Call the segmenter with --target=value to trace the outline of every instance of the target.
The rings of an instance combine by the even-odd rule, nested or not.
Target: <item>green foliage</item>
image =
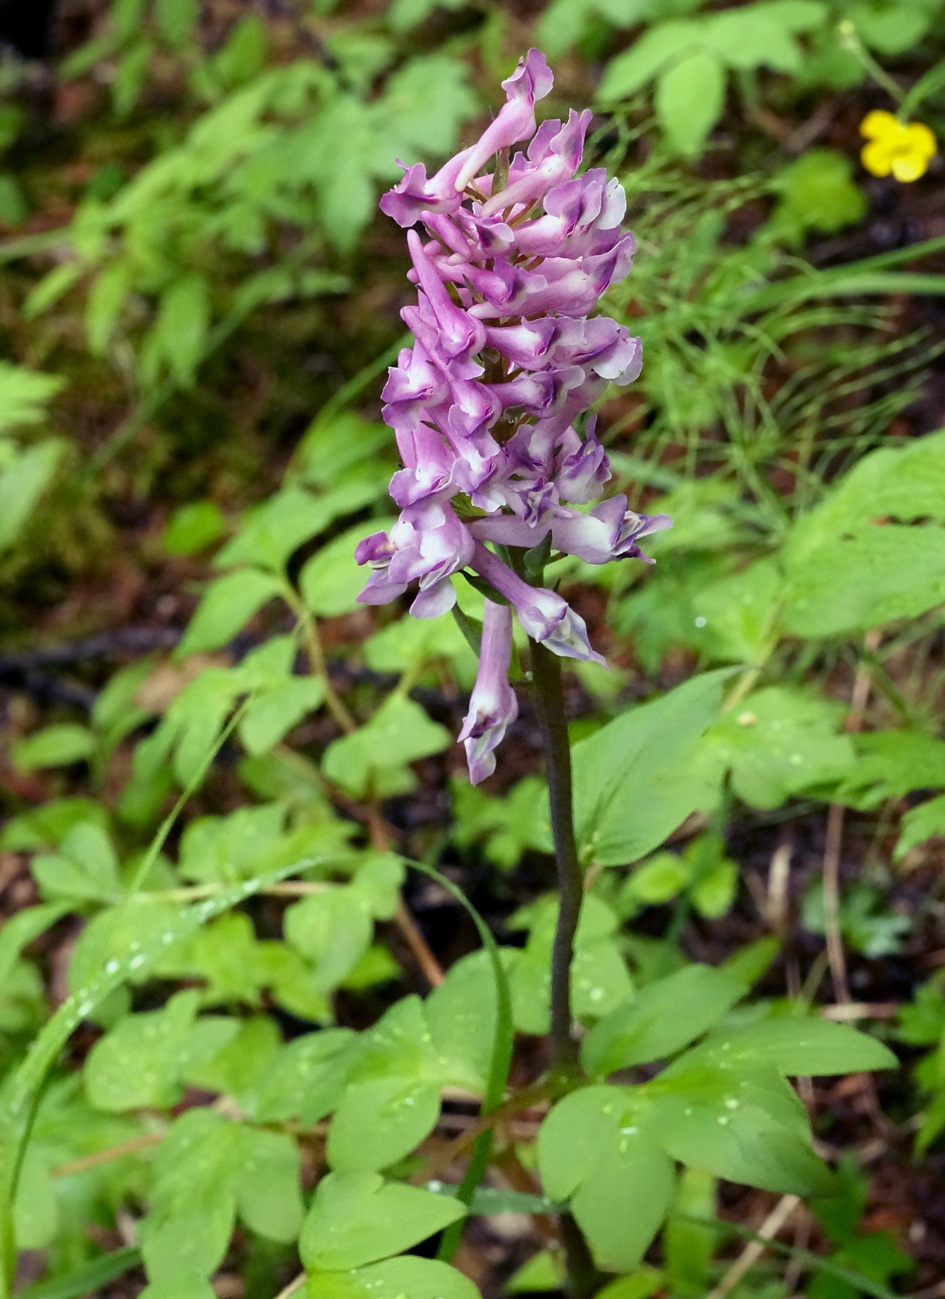
[[[163,492],[141,529],[144,564],[161,591],[182,581],[193,610],[176,650],[77,665],[91,708],[13,704],[8,723],[13,778],[0,848],[36,890],[0,933],[0,1295],[18,1247],[42,1251],[48,1273],[22,1299],[93,1294],[144,1262],[147,1299],[212,1299],[214,1274],[239,1272],[248,1297],[277,1293],[297,1251],[311,1299],[474,1299],[479,1289],[448,1261],[469,1215],[571,1211],[608,1279],[600,1299],[706,1295],[729,1265],[727,1228],[715,1219],[717,1178],[811,1197],[832,1252],[798,1284],[818,1299],[883,1292],[908,1266],[888,1235],[859,1231],[863,1186],[825,1169],[790,1077],[890,1068],[895,1059],[879,1041],[782,1000],[778,965],[755,994],[784,937],[753,936],[714,967],[685,957],[737,903],[724,940],[742,931],[759,880],[746,838],[795,817],[816,840],[826,804],[844,804],[909,864],[945,833],[945,761],[933,664],[941,604],[945,432],[891,442],[938,346],[866,304],[870,295],[942,292],[940,279],[895,270],[903,252],[819,271],[800,252],[820,235],[843,236],[867,211],[848,146],[794,152],[833,87],[856,85],[865,67],[836,36],[846,17],[868,51],[916,60],[937,16],[934,1],[762,0],[720,7],[689,0],[553,0],[535,20],[535,42],[554,55],[578,47],[572,75],[603,66],[598,103],[616,111],[592,147],[626,184],[640,253],[613,310],[645,337],[645,376],[601,411],[619,492],[676,520],[654,543],[658,567],[561,565],[562,582],[585,585],[590,626],[618,670],[583,668],[570,686],[578,846],[588,880],[569,978],[582,1043],[577,1068],[544,1073],[545,1047],[512,1039],[547,1035],[557,901],[550,888],[550,820],[524,680],[517,680],[522,715],[489,792],[456,775],[455,729],[477,662],[454,622],[362,608],[355,542],[389,523],[393,438],[373,413],[394,342],[403,261],[370,226],[378,193],[419,157],[434,168],[463,142],[495,70],[509,71],[506,15],[403,0],[367,17],[323,1],[293,25],[255,11],[226,26],[193,0],[117,0],[92,42],[69,57],[63,73],[111,95],[94,128],[56,122],[89,183],[39,173],[0,191],[0,218],[16,225],[51,193],[75,200],[67,225],[5,243],[30,340],[9,307],[11,353],[71,376],[63,401],[75,453],[43,430],[61,379],[0,361],[0,551],[59,590],[64,576],[35,540],[62,529],[80,550],[88,520]],[[945,1132],[945,1019],[937,976],[900,1012],[893,1035],[918,1051],[919,1154]],[[877,870],[841,892],[838,927],[848,950],[872,960],[901,950],[910,918],[887,902]],[[516,1274],[508,1293],[561,1287],[560,1256],[545,1250]],[[90,452],[88,431],[110,423],[93,402],[117,380],[128,418]],[[494,1140],[502,1170],[537,1170],[533,1190],[483,1184]],[[805,890],[800,920],[811,934],[828,929],[818,884]],[[746,1299],[779,1294],[774,1262],[732,1291]],[[691,167],[710,144],[734,181],[697,180]],[[517,1135],[521,1109],[550,1102],[535,1147]],[[83,464],[58,519],[52,484],[68,464]],[[858,673],[873,691],[849,735],[847,705]],[[332,394],[285,459],[315,390]],[[99,1252],[132,1212],[137,1245]],[[140,610],[152,596],[116,583],[116,608]],[[0,149],[26,128],[0,104]],[[462,895],[484,896],[501,948]],[[482,614],[479,592],[459,595],[470,628]],[[460,898],[474,927],[436,916]],[[96,540],[96,582],[117,561]],[[760,136],[787,121],[788,150]],[[168,621],[147,603],[146,633]],[[494,1133],[477,1114],[504,1107]]]

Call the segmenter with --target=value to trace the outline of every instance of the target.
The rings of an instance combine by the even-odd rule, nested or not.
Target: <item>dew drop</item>
[[[117,973],[120,967],[120,962],[114,958],[110,958],[105,964],[104,968],[106,975],[112,976]]]
[[[697,616],[694,620],[695,626],[700,629],[705,627],[707,622],[706,618],[703,616]]]

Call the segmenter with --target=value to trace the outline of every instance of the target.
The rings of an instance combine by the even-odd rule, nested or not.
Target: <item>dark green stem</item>
[[[537,642],[530,642],[534,695],[544,742],[553,839],[559,887],[559,911],[552,952],[551,975],[551,1037],[554,1069],[560,1073],[578,1070],[578,1044],[572,1033],[570,980],[576,934],[584,893],[584,881],[574,832],[571,763],[559,658]],[[590,1299],[602,1281],[582,1232],[570,1212],[560,1216],[560,1236],[566,1259],[569,1299]]]
[[[546,768],[549,791],[552,829],[559,888],[559,911],[552,953],[551,976],[551,1038],[554,1067],[572,1069],[578,1061],[578,1045],[572,1034],[570,979],[575,937],[583,898],[583,873],[579,861],[573,823],[571,766],[559,658],[539,643],[530,644],[534,691],[539,721],[545,744]]]

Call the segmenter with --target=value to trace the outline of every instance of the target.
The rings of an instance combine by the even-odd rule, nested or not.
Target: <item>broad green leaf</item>
[[[851,738],[838,733],[843,710],[832,701],[814,693],[786,686],[771,686],[753,693],[740,706],[729,711],[712,727],[706,740],[730,770],[733,791],[754,807],[773,808],[785,802],[791,795],[839,782],[854,768],[855,754]]]
[[[706,810],[715,803],[717,776],[705,765],[700,751],[702,734],[716,717],[728,669],[697,676],[656,701],[633,708],[573,748],[576,832],[582,858],[605,866],[635,861],[661,844],[694,810]]]
[[[906,527],[876,522],[834,538],[829,546],[800,555],[789,547],[785,555],[788,586],[783,619],[788,631],[803,637],[835,636],[867,630],[897,619],[914,618],[945,601],[945,528],[932,525]]]
[[[442,53],[414,56],[390,77],[384,95],[383,104],[393,144],[400,145],[404,157],[413,156],[413,149],[438,156],[449,153],[458,141],[461,126],[476,114],[480,106],[479,98],[469,84],[469,69],[466,62]]]
[[[142,350],[142,367],[147,372],[153,364],[153,372],[148,376],[153,379],[163,364],[181,384],[188,385],[204,357],[210,320],[210,301],[207,281],[202,274],[192,273],[174,280],[162,294],[155,323],[147,339],[149,346]],[[152,354],[155,360],[149,365]]]
[[[555,1103],[539,1129],[537,1144],[538,1166],[544,1190],[552,1200],[565,1202],[602,1161],[609,1149],[617,1143],[625,1095],[620,1089],[604,1085],[592,1085],[576,1090]]]
[[[112,1113],[150,1107],[166,1109],[177,1103],[183,1092],[182,1079],[189,1067],[213,1056],[236,1034],[237,1021],[221,1018],[195,1020],[200,998],[194,990],[177,993],[161,1010],[125,1016],[93,1046],[84,1069],[86,1095],[95,1108]]]
[[[812,1152],[805,1111],[792,1089],[761,1061],[753,1060],[740,1071],[723,1069],[717,1062],[714,1070],[698,1066],[700,1048],[682,1057],[652,1083],[636,1089],[633,1098],[648,1134],[674,1159],[726,1179],[780,1192],[804,1194],[824,1187],[829,1178],[825,1168]]]
[[[371,788],[375,793],[388,792],[391,787],[401,790],[412,788],[412,775],[404,769],[414,761],[441,752],[452,744],[453,736],[440,724],[432,721],[421,705],[399,693],[388,696],[367,724],[331,743],[325,752],[322,768],[325,776],[356,797],[363,797]]]
[[[699,1058],[711,1059],[727,1069],[771,1067],[786,1075],[819,1076],[899,1067],[895,1055],[879,1041],[849,1026],[818,1018],[774,1017],[728,1031],[721,1028],[696,1049]]]
[[[407,1250],[465,1215],[465,1207],[459,1201],[410,1186],[384,1182],[379,1172],[331,1172],[320,1181],[301,1231],[299,1249],[304,1266],[310,1271],[356,1268]]]
[[[225,518],[219,507],[213,501],[201,500],[182,505],[174,511],[165,528],[163,542],[166,553],[173,556],[199,552],[219,539],[225,529]]]
[[[256,1117],[262,1122],[277,1123],[296,1119],[307,1125],[315,1124],[337,1107],[344,1093],[345,1084],[356,1053],[356,1035],[347,1029],[328,1029],[296,1038],[283,1048],[258,1082],[253,1102]]]
[[[178,652],[181,656],[218,649],[227,644],[259,610],[265,604],[280,593],[278,582],[270,575],[257,569],[248,568],[227,574],[214,580],[207,588],[180,644]]]
[[[155,15],[162,35],[170,45],[177,47],[187,44],[193,35],[199,15],[198,0],[154,0]]]
[[[23,1164],[13,1210],[17,1245],[20,1249],[44,1249],[52,1243],[56,1236],[60,1218],[60,1209],[55,1185],[46,1166],[36,1152],[27,1149]]]
[[[830,234],[861,219],[866,208],[866,196],[853,179],[853,168],[849,158],[832,150],[814,148],[780,170],[774,180],[774,187],[779,196],[779,203],[769,222],[769,229],[797,244],[810,229]]]
[[[316,1272],[310,1275],[305,1293],[308,1299],[407,1299],[476,1299],[480,1299],[480,1292],[472,1282],[454,1268],[439,1260],[410,1256],[393,1258],[349,1272]]]
[[[571,1201],[571,1209],[599,1264],[609,1271],[628,1271],[636,1267],[662,1223],[673,1196],[675,1180],[673,1161],[648,1137],[629,1125],[621,1130],[616,1144],[608,1147],[600,1160],[578,1188]]]
[[[65,444],[57,439],[48,439],[17,454],[12,463],[0,469],[0,553],[9,548],[16,540],[52,480],[63,453]],[[5,417],[0,413],[0,427]],[[4,399],[0,388],[0,403]]]
[[[701,33],[700,25],[691,21],[673,21],[660,24],[647,31],[624,52],[611,59],[607,66],[597,95],[601,103],[608,104],[630,97],[665,68],[668,63],[698,46]]]
[[[82,760],[90,756],[95,746],[95,736],[85,727],[71,723],[62,723],[49,726],[14,744],[11,750],[11,757],[14,764],[20,771],[28,771],[38,768],[65,766]]]
[[[87,900],[93,899],[107,901],[114,898],[120,891],[118,860],[109,837],[99,824],[92,822],[81,822],[69,830],[63,840],[59,853],[34,857],[31,870],[44,898],[66,897]]]
[[[901,862],[910,851],[931,839],[945,836],[945,794],[925,801],[905,813],[901,821],[900,834],[894,852],[894,861]]]
[[[408,1155],[430,1134],[439,1119],[441,1082],[395,1074],[377,1079],[349,1081],[330,1125],[327,1141],[327,1159],[332,1168],[346,1172],[366,1170],[373,1172],[387,1168]]]
[[[284,924],[285,939],[314,964],[319,987],[324,991],[333,991],[369,948],[374,932],[374,916],[369,900],[352,886],[336,885],[293,904],[286,912]]]
[[[700,153],[711,130],[721,116],[725,99],[725,71],[718,59],[707,50],[701,49],[685,55],[660,75],[655,100],[657,120],[665,131],[671,144],[683,155],[691,157]]]
[[[584,1066],[591,1074],[604,1074],[667,1057],[674,1054],[704,1033],[726,1014],[745,992],[745,987],[727,974],[704,965],[691,965],[639,990],[632,1000],[607,1016],[592,1028],[582,1042],[581,1055]]]
[[[762,3],[725,11],[711,16],[704,26],[704,39],[708,47],[719,56],[727,66],[738,69],[765,67],[788,73],[795,72],[801,64],[801,50],[789,31],[778,22],[777,16]]]
[[[244,1125],[241,1130],[242,1142],[240,1167],[236,1175],[235,1190],[239,1217],[250,1229],[267,1239],[287,1244],[295,1242],[300,1230],[304,1211],[300,1190],[301,1164],[298,1142],[287,1133],[266,1131]]]
[[[783,578],[773,561],[761,558],[738,573],[701,585],[693,602],[694,618],[699,631],[699,648],[715,660],[759,664],[765,661],[776,639],[776,621],[782,596]]]
[[[315,494],[298,487],[286,487],[264,502],[248,511],[241,519],[239,530],[214,558],[214,567],[222,568],[250,565],[278,574],[282,573],[288,560],[296,550],[330,524],[331,518],[325,518]]]
[[[628,1092],[625,1088],[592,1085],[573,1092],[554,1105],[538,1132],[538,1164],[545,1192],[555,1200],[571,1199],[571,1207],[600,1264],[610,1270],[628,1270],[636,1265],[657,1231],[671,1199],[674,1180],[672,1163],[646,1132],[626,1116]]]
[[[444,1076],[451,1083],[481,1094],[487,1078],[495,1040],[496,994],[494,976],[483,952],[464,957],[449,968],[442,985],[434,989],[424,1003],[424,1010],[436,1052],[443,1062]]]

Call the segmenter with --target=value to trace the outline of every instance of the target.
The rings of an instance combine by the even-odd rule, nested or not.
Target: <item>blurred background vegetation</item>
[[[636,267],[607,308],[644,337],[643,378],[602,403],[600,427],[630,504],[670,512],[676,527],[656,540],[657,568],[566,566],[561,573],[612,670],[581,664],[568,689],[576,740],[708,666],[737,669],[727,710],[713,728],[719,797],[667,846],[641,831],[594,864],[601,921],[585,963],[607,973],[606,1002],[688,958],[716,963],[768,935],[780,946],[765,994],[835,1002],[849,1021],[872,1018],[915,1066],[882,1086],[883,1121],[872,1086],[826,1085],[808,1094],[827,1151],[847,1151],[844,1212],[793,1221],[793,1246],[731,1278],[738,1245],[724,1223],[759,1229],[770,1205],[762,1193],[723,1190],[716,1229],[687,1237],[680,1218],[633,1295],[782,1296],[939,1295],[945,1267],[945,1019],[943,967],[945,468],[942,361],[945,216],[942,157],[909,185],[862,167],[860,124],[871,110],[899,111],[945,137],[945,8],[939,0],[445,0],[64,0],[0,1],[0,612],[0,913],[0,1071],[12,1065],[63,995],[76,936],[142,879],[165,890],[228,884],[302,846],[370,842],[441,866],[513,946],[541,946],[541,896],[549,886],[535,722],[524,709],[488,792],[468,787],[454,740],[476,664],[455,628],[358,608],[354,542],[388,517],[394,440],[378,421],[381,378],[404,340],[398,314],[408,295],[403,235],[375,207],[404,162],[438,163],[481,128],[516,57],[538,44],[556,71],[545,115],[595,107],[588,160],[621,176],[638,245]],[[343,877],[338,910],[320,936],[264,901],[251,935],[231,915],[216,947],[241,952],[242,982],[208,943],[161,970],[164,990],[200,985],[202,1006],[273,1013],[289,1038],[311,1022],[365,1027],[399,994],[476,945],[470,923],[437,888],[388,873],[375,856]],[[151,1095],[74,1089],[91,1044],[149,997],[107,1007],[64,1063],[20,1212],[28,1285],[81,1272],[123,1240],[115,1206],[147,1196],[143,1166],[54,1194],[49,1172],[142,1135],[140,1110],[171,1110],[188,1087],[226,1093],[231,1074],[187,1063]],[[491,1297],[540,1244],[531,1227],[467,1244],[462,1266]],[[229,1254],[223,1295],[271,1296],[287,1260],[264,1231]],[[145,858],[145,846],[182,789],[192,795],[166,856]],[[124,1258],[129,1277],[101,1294],[138,1294],[137,1256]],[[210,771],[205,754],[247,698]],[[518,1028],[543,1032],[522,990]],[[840,1275],[850,1265],[873,1280],[862,1291]],[[512,1289],[548,1287],[541,1268]],[[808,1246],[836,1267],[809,1271]]]

